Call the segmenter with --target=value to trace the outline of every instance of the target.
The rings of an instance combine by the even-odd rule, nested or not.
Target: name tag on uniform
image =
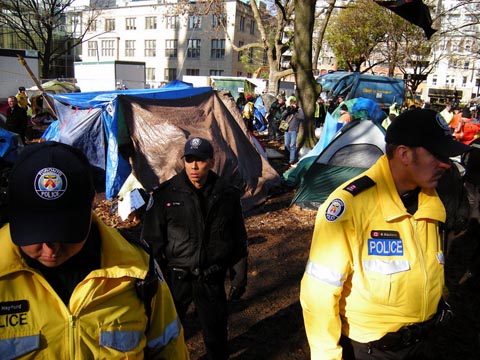
[[[371,232],[371,238],[368,239],[368,255],[385,256],[404,256],[403,242],[400,238],[398,232],[394,231],[375,230]]]

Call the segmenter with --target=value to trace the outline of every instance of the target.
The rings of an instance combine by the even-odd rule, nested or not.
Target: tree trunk
[[[314,131],[315,127],[314,116],[316,99],[319,92],[318,85],[313,77],[312,66],[312,48],[314,19],[316,0],[295,0],[295,21],[294,25],[295,37],[295,65],[294,67],[295,71],[297,92],[300,100],[300,104],[305,114],[305,120],[303,124],[303,131],[300,132],[298,140],[299,148],[312,149],[316,142]]]

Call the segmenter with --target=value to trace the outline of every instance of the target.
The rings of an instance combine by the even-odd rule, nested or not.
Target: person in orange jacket
[[[471,113],[468,108],[464,108],[462,112],[462,116],[459,124],[455,130],[454,134],[456,139],[461,142],[465,144],[469,144],[469,143],[477,138],[480,129],[479,124],[475,123]]]

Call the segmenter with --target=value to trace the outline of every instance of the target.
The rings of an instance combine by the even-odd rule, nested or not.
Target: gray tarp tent
[[[259,154],[248,134],[242,119],[231,98],[222,96],[210,88],[193,88],[184,83],[178,82],[164,88],[155,90],[130,90],[105,93],[83,93],[59,95],[54,96],[56,109],[60,115],[59,121],[47,131],[49,139],[71,144],[83,150],[91,162],[105,176],[105,190],[107,198],[115,197],[131,170],[147,190],[151,190],[181,170],[183,145],[188,137],[201,136],[211,140],[216,151],[216,160],[215,171],[245,191],[242,200],[245,211],[261,203],[267,198],[270,188],[280,184],[280,177],[266,159]]]

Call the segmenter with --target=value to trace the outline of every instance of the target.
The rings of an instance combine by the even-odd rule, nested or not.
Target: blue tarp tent
[[[55,107],[59,120],[52,123],[43,136],[47,140],[53,140],[69,144],[83,150],[92,165],[105,171],[105,195],[107,199],[114,198],[131,171],[130,164],[119,154],[118,143],[118,97],[122,95],[153,99],[175,99],[189,97],[210,91],[210,87],[195,88],[188,84],[178,81],[174,81],[159,89],[137,89],[102,92],[73,93],[53,95]]]
[[[5,130],[7,129],[0,128],[0,157],[8,162],[13,162],[20,151],[22,150],[23,146],[20,139],[19,135],[15,133]]]
[[[243,203],[246,207],[260,203],[265,200],[269,186],[280,184],[280,178],[271,166],[262,158],[246,135],[246,130],[238,110],[234,115],[223,99],[210,87],[195,88],[186,83],[175,81],[160,89],[122,90],[107,92],[75,93],[52,96],[59,120],[54,122],[45,132],[44,138],[70,144],[84,151],[90,162],[97,170],[96,179],[103,176],[99,183],[104,185],[105,197],[110,200],[117,195],[126,179],[132,172],[148,191],[175,174],[182,168],[181,156],[185,140],[191,136],[201,136],[211,140],[216,150],[216,171],[244,189],[245,194]],[[232,107],[237,107],[232,99]]]

